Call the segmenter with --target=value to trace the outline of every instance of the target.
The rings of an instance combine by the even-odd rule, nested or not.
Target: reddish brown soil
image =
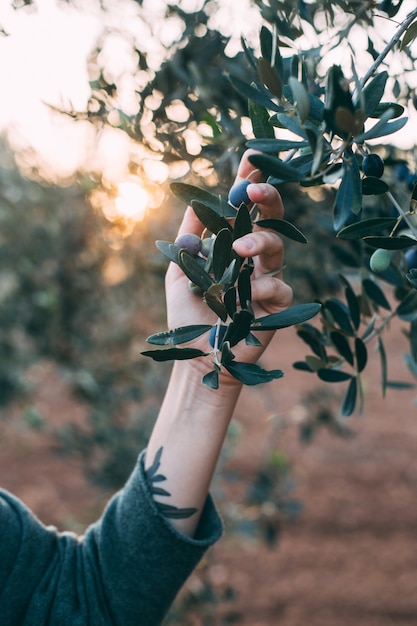
[[[385,400],[381,399],[379,362],[376,354],[369,355],[373,364],[366,372],[364,415],[349,418],[349,424],[355,432],[354,438],[341,439],[322,429],[310,445],[300,443],[298,423],[308,409],[301,404],[304,394],[316,384],[316,378],[292,370],[291,363],[304,355],[304,348],[291,331],[280,331],[265,365],[285,369],[285,378],[267,386],[244,391],[237,412],[241,433],[225,463],[229,471],[242,479],[225,489],[235,503],[242,506],[245,490],[279,432],[278,446],[292,464],[297,484],[295,495],[304,502],[304,510],[297,522],[284,523],[279,543],[271,549],[261,542],[226,533],[223,539],[208,555],[209,566],[193,576],[188,587],[195,590],[201,577],[208,575],[216,591],[232,586],[235,598],[214,611],[213,620],[203,622],[200,610],[189,621],[196,626],[237,623],[246,626],[417,626],[417,407],[413,406],[417,391],[389,390]],[[17,418],[0,422],[0,459],[1,483],[24,500],[45,522],[80,531],[97,516],[107,496],[86,480],[79,462],[57,455],[53,438],[29,429]],[[59,372],[46,365],[33,373],[34,381],[40,385],[36,406],[49,423],[57,425],[70,420],[84,421],[86,409],[74,403]],[[412,380],[403,363],[403,353],[406,347],[399,328],[394,328],[386,342],[387,352],[395,356],[390,359],[390,378]],[[231,503],[219,498],[227,519]]]

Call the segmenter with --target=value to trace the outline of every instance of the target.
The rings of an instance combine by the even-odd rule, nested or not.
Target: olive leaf
[[[352,215],[358,215],[362,207],[362,186],[359,168],[357,160],[353,154],[350,158],[345,160],[343,166],[343,175],[342,180],[336,194],[333,210],[333,214],[334,230],[339,231],[352,217]]]
[[[218,215],[224,217],[234,217],[235,212],[233,208],[221,199],[221,197],[210,192],[193,185],[180,182],[174,182],[170,184],[170,188],[173,194],[187,205],[191,205],[193,200],[208,207]]]
[[[413,322],[417,320],[417,292],[414,290],[409,292],[401,302],[396,309],[396,313],[399,318],[405,321]]]
[[[248,105],[249,115],[251,122],[253,133],[256,138],[261,140],[266,139],[274,139],[274,130],[269,121],[270,117],[268,110],[264,107],[249,99]]]
[[[265,175],[272,176],[285,182],[297,182],[302,180],[304,176],[300,171],[279,159],[268,155],[258,154],[249,155],[249,160],[255,167],[260,169]]]
[[[397,222],[397,218],[393,217],[375,217],[373,218],[368,218],[344,227],[337,233],[337,237],[341,239],[359,239],[368,236],[375,236],[391,230]]]
[[[362,282],[362,286],[364,291],[370,300],[371,300],[379,306],[388,310],[391,310],[391,307],[383,291],[376,282],[368,278],[364,278]]]
[[[283,88],[281,80],[276,71],[274,67],[272,67],[268,60],[263,57],[260,57],[257,62],[258,73],[261,80],[263,84],[267,87],[271,94],[275,96],[279,99],[281,99],[283,91]]]
[[[317,370],[317,374],[320,379],[326,382],[335,383],[340,382],[344,382],[348,380],[352,379],[352,375],[341,370],[332,369],[328,368],[322,368]]]
[[[226,268],[231,263],[232,241],[232,236],[231,232],[227,227],[218,232],[216,239],[215,238],[213,249],[212,266],[214,277],[216,281],[220,281],[224,273]]]
[[[362,195],[380,195],[389,191],[389,185],[384,181],[379,178],[371,176],[368,176],[362,179]]]
[[[214,234],[216,234],[223,229],[232,229],[232,228],[226,219],[220,215],[211,207],[193,198],[190,203],[195,213],[198,218],[208,230]],[[236,214],[235,208],[233,209],[233,218]]]
[[[228,75],[228,78],[234,89],[238,92],[245,98],[254,102],[262,106],[271,111],[280,112],[284,110],[283,107],[274,102],[267,94],[268,92],[265,90],[261,92],[259,88],[253,85],[249,85],[244,81],[238,77],[233,75]]]
[[[168,260],[172,261],[178,265],[178,260],[180,248],[173,243],[168,241],[158,240],[155,243],[156,246]]]
[[[246,385],[251,386],[269,382],[273,380],[281,378],[284,374],[282,370],[266,370],[256,364],[240,362],[234,360],[224,364],[225,369],[236,379]]]
[[[367,360],[367,350],[366,345],[362,339],[356,336],[355,341],[355,353],[357,365],[358,372],[362,372],[366,366]]]
[[[219,374],[216,368],[203,376],[202,381],[203,384],[209,388],[214,389],[218,389],[219,387]]]
[[[341,410],[341,414],[343,417],[347,417],[351,415],[355,409],[356,405],[358,385],[357,378],[355,377],[350,380],[345,396],[342,403]]]
[[[336,323],[347,335],[354,335],[349,309],[343,302],[336,298],[330,298],[324,302],[322,308],[322,316],[331,324]],[[330,313],[330,319],[327,314]]]
[[[205,293],[215,281],[212,278],[204,269],[197,259],[184,249],[180,249],[178,257],[178,264],[189,279],[203,290]]]
[[[273,230],[287,237],[292,240],[302,243],[308,243],[308,240],[302,232],[298,228],[288,221],[283,219],[273,218],[267,218],[265,219],[257,220],[256,224],[261,227]]]
[[[373,77],[364,88],[361,93],[361,98],[364,105],[364,112],[367,117],[372,115],[383,97],[388,77],[388,73],[384,71]]]
[[[345,336],[341,333],[337,331],[332,331],[330,334],[330,338],[332,342],[336,349],[339,353],[349,364],[353,366],[354,362],[354,356],[348,341]]]
[[[401,235],[397,237],[384,236],[367,236],[363,238],[364,242],[368,245],[374,248],[381,248],[389,250],[400,250],[409,248],[416,245],[416,240],[410,237]]]
[[[149,343],[156,345],[176,345],[190,341],[200,336],[211,329],[211,325],[203,324],[198,325],[191,325],[157,333],[151,335],[145,340]]]
[[[284,328],[307,321],[307,320],[313,318],[320,310],[322,306],[318,303],[309,303],[307,304],[295,305],[283,311],[265,316],[254,320],[251,326],[252,330],[262,331],[265,330],[274,330]]]
[[[186,360],[191,359],[202,356],[208,356],[209,353],[207,353],[195,348],[169,348],[167,349],[142,351],[141,354],[150,357],[154,360],[160,362],[171,360]]]
[[[270,153],[273,155],[281,151],[296,150],[307,147],[309,145],[307,141],[302,141],[285,139],[267,138],[257,139],[248,140],[246,143],[247,147],[266,153]]]

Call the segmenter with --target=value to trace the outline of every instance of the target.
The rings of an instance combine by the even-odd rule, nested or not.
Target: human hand
[[[252,276],[252,306],[256,317],[274,313],[288,307],[292,299],[292,290],[282,279],[284,251],[282,240],[276,232],[260,228],[255,225],[253,232],[234,242],[233,246],[236,253],[243,257],[253,257],[254,269]],[[168,320],[168,325],[171,329],[192,324],[215,324],[217,317],[201,297],[191,292],[188,286],[189,281],[177,264],[171,263],[166,276],[166,285]],[[281,198],[277,190],[269,184],[260,182],[261,172],[254,170],[248,158],[255,151],[247,151],[243,157],[238,170],[236,181],[248,178],[255,183],[246,188],[250,200],[256,204],[261,218],[282,218],[284,210]],[[273,332],[261,331],[262,348],[247,347],[243,341],[232,349],[237,358],[249,362],[256,362],[272,337]],[[178,234],[191,233],[201,236],[204,228],[190,207],[186,211]],[[193,346],[205,351],[209,349],[207,333],[193,342]]]

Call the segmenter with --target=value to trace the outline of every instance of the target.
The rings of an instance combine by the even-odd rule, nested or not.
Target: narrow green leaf
[[[208,274],[196,259],[184,249],[181,249],[179,253],[178,262],[179,265],[188,278],[205,292],[207,291],[214,282],[210,275]]]
[[[384,71],[375,76],[365,87],[362,91],[361,95],[364,102],[364,110],[366,117],[370,116],[373,113],[383,97],[388,76],[388,72]]]
[[[401,235],[392,237],[388,236],[384,237],[385,236],[367,236],[363,238],[364,242],[368,245],[374,248],[383,248],[389,250],[401,250],[409,248],[416,245],[416,240],[410,237]]]
[[[401,41],[400,50],[402,51],[408,45],[412,42],[417,38],[417,22],[413,22],[408,28],[404,34],[402,39]]]
[[[343,167],[343,178],[337,191],[333,208],[333,214],[334,228],[337,232],[352,218],[352,215],[358,215],[362,207],[362,185],[359,168],[356,158],[353,155],[349,161],[345,161]]]
[[[297,334],[312,350],[323,362],[327,360],[326,350],[325,345],[326,339],[319,331],[319,330],[310,324],[302,324],[297,330]]]
[[[309,95],[306,89],[303,84],[298,81],[294,76],[289,76],[288,82],[292,92],[293,98],[296,108],[299,119],[303,122],[308,118],[310,110],[310,102]]]
[[[283,219],[273,218],[269,218],[265,219],[259,220],[255,223],[259,226],[264,228],[271,229],[287,237],[292,240],[302,243],[308,243],[308,241],[304,234],[296,227],[288,221]]]
[[[377,283],[370,279],[367,278],[363,279],[362,284],[364,291],[370,300],[371,300],[378,305],[388,310],[391,310],[391,307],[384,293]]]
[[[354,223],[343,228],[337,233],[337,237],[341,239],[352,240],[359,239],[370,235],[375,236],[391,230],[395,225],[398,219],[394,217],[376,217],[374,218],[362,219],[361,221]]]
[[[387,382],[387,363],[386,354],[383,342],[379,335],[377,343],[377,347],[380,355],[381,369],[381,378],[382,392],[384,398],[386,394]]]
[[[268,371],[255,364],[233,361],[231,361],[224,365],[224,366],[232,376],[244,384],[251,386],[269,382],[273,380],[281,378],[284,374],[282,370],[270,370]]]
[[[402,381],[387,381],[387,387],[401,390],[415,389],[416,385],[415,384]]]
[[[260,32],[260,44],[262,56],[275,66],[274,67],[279,77],[282,79],[284,71],[284,63],[279,48],[279,43],[276,37],[266,26],[262,26]]]
[[[223,341],[228,343],[231,347],[238,344],[241,340],[246,339],[250,331],[253,318],[253,312],[243,309],[235,313],[233,320],[228,327]]]
[[[362,133],[354,138],[357,143],[362,143],[369,140],[385,136],[397,132],[404,127],[408,120],[407,117],[394,120],[390,122],[386,120],[391,120],[394,115],[393,109],[388,109],[381,117],[379,121],[369,130]]]
[[[352,379],[352,375],[342,371],[334,369],[322,368],[317,371],[317,374],[320,379],[326,382],[334,383],[339,382],[344,382],[348,380]]]
[[[149,336],[146,341],[154,345],[176,345],[188,342],[200,336],[211,329],[211,325],[203,324],[201,325],[191,325],[157,333]]]
[[[336,298],[328,298],[323,304],[322,311],[324,316],[325,312],[329,312],[333,320],[340,328],[343,331],[349,335],[354,335],[354,331],[351,322],[349,308],[341,301]]]
[[[227,320],[228,313],[223,301],[221,297],[222,293],[223,285],[213,283],[210,287],[204,294],[204,299],[206,303],[213,312],[224,322]]]
[[[303,138],[306,139],[307,137],[304,129],[295,117],[287,115],[283,113],[278,113],[275,123],[274,118],[271,119],[271,122],[280,127],[285,128],[294,134]]]
[[[213,246],[212,267],[215,280],[218,282],[220,281],[226,268],[232,261],[232,233],[227,227],[218,232]]]
[[[270,98],[266,95],[267,93],[265,89],[262,93],[256,86],[249,85],[237,76],[229,75],[228,77],[234,89],[248,100],[251,100],[271,111],[280,112],[284,110],[283,107],[277,104]]]
[[[340,278],[345,287],[345,295],[346,301],[348,305],[349,310],[351,319],[356,331],[359,328],[361,320],[361,313],[360,308],[359,299],[356,295],[351,285],[344,275],[340,275]]]
[[[362,191],[363,195],[380,195],[389,191],[389,185],[384,181],[376,177],[368,176],[362,179]]]
[[[413,376],[417,378],[417,362],[414,357],[410,354],[406,353],[404,356],[404,360],[406,365],[409,370],[413,375]]]
[[[271,65],[269,61],[263,57],[258,59],[257,64],[258,73],[261,81],[270,92],[279,99],[281,99],[283,91],[282,82],[275,69]]]
[[[280,312],[255,319],[251,326],[252,330],[274,330],[302,323],[314,317],[321,310],[321,305],[317,303],[310,303],[306,304],[296,305]]]
[[[368,357],[367,350],[365,343],[359,337],[355,337],[355,352],[358,372],[362,372],[366,366]]]
[[[174,182],[169,185],[172,193],[186,204],[191,206],[193,200],[200,203],[211,209],[220,216],[225,217],[235,217],[235,210],[218,196],[206,190],[200,188],[196,186],[180,182]]]
[[[198,357],[204,356],[208,356],[209,353],[204,352],[198,349],[192,348],[167,348],[169,349],[155,350],[149,350],[140,352],[142,355],[151,357],[154,360],[160,362],[171,360],[185,360],[192,359]]]
[[[247,147],[255,149],[265,153],[269,153],[275,156],[278,152],[292,150],[297,150],[308,146],[308,142],[295,140],[269,138],[267,139],[260,139],[256,139],[248,140],[246,143]]]
[[[207,387],[213,389],[218,389],[219,387],[219,375],[217,370],[216,369],[212,371],[211,371],[204,375],[202,379],[202,383]]]
[[[157,240],[155,243],[157,248],[162,252],[166,258],[175,263],[178,264],[178,257],[180,248],[173,243],[168,241]]]
[[[413,290],[414,291],[409,292],[406,296],[397,307],[396,312],[397,316],[404,321],[413,322],[417,320],[417,291]]]
[[[194,211],[198,218],[209,231],[216,234],[221,230],[226,228],[231,230],[232,228],[226,219],[218,214],[215,210],[197,200],[192,200],[191,205]],[[234,208],[234,217],[236,216],[236,212]]]
[[[273,139],[275,135],[273,127],[269,121],[270,116],[268,110],[264,107],[250,100],[249,99],[248,106],[250,119],[254,136],[260,140],[269,139]]]
[[[338,352],[349,364],[353,366],[354,362],[354,358],[349,342],[343,334],[337,331],[332,331],[330,334],[330,338],[333,344]]]
[[[405,110],[403,106],[396,102],[381,102],[376,108],[370,117],[377,118],[377,119],[381,118],[384,113],[389,109],[391,110],[392,114],[392,119],[398,118],[403,114]]]
[[[230,318],[232,319],[237,309],[237,295],[236,297],[237,292],[236,287],[232,286],[228,289],[227,289],[224,295],[223,300],[225,307]]]
[[[310,355],[306,355],[305,361],[307,365],[312,371],[316,372],[322,369],[326,368],[327,362],[327,360],[323,360],[314,356]]]
[[[233,241],[248,234],[252,232],[252,221],[247,206],[243,203],[237,211],[236,217],[233,228]]]
[[[262,343],[253,333],[249,332],[249,334],[245,337],[245,341],[246,345],[256,347],[262,347]]]
[[[341,407],[341,414],[343,417],[347,417],[351,415],[354,411],[356,406],[357,392],[357,381],[356,377],[351,379]]]
[[[304,361],[297,361],[293,363],[293,368],[298,370],[303,371],[309,372],[311,373],[315,371]]]
[[[249,160],[255,167],[260,169],[265,175],[272,176],[284,182],[297,182],[303,179],[304,175],[295,168],[279,159],[268,155],[258,154],[249,155]]]
[[[246,303],[250,303],[252,298],[251,281],[251,277],[253,270],[253,266],[245,265],[242,269],[239,275],[238,282],[238,291],[240,303],[243,308],[246,308]]]

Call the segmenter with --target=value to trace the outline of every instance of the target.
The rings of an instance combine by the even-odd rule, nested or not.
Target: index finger
[[[259,154],[259,151],[252,149],[247,149],[243,155],[238,167],[236,178],[236,181],[243,179],[247,179],[253,182],[258,182],[263,181],[264,177],[260,169],[255,168],[253,164],[250,163],[249,159],[250,155]]]

